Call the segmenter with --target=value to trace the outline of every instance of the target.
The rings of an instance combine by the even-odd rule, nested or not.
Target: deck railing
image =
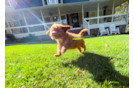
[[[89,24],[84,18],[83,21],[83,28],[89,29]],[[88,31],[88,34],[90,34],[90,31]]]
[[[118,16],[122,17],[120,16],[126,16],[128,14],[118,14],[114,15],[108,15],[104,16],[94,17],[84,18],[84,20],[90,20],[88,21],[95,19],[99,20],[97,19],[100,18],[98,19],[102,18],[105,18],[112,17],[110,18],[115,17],[120,17]],[[112,22],[112,19],[111,20]],[[114,20],[114,19],[113,18],[113,20]],[[91,24],[90,23],[90,25],[91,25]]]
[[[110,26],[110,24],[115,24],[116,26],[121,25],[125,25],[127,21],[126,16],[128,15],[125,13],[123,14],[119,14],[111,15],[99,16],[95,17],[83,18],[83,27],[88,28],[89,32],[88,33],[90,36],[90,29],[100,28],[99,27],[99,25],[102,24],[106,27]]]
[[[7,28],[5,28],[7,30],[10,31],[11,34],[14,34],[15,37],[17,38],[22,38],[22,37],[25,37],[28,36],[29,34],[35,34],[36,36],[39,36],[39,35],[45,35],[47,30],[49,30],[49,29],[54,23],[60,23],[60,21],[57,21],[57,22],[49,22],[49,23],[44,23],[44,24],[34,24],[35,25],[17,26],[17,27],[7,27]],[[32,28],[35,29],[35,31],[31,31],[30,28]],[[15,29],[19,30],[19,32],[16,31]],[[40,28],[42,28],[42,30]],[[39,29],[38,31],[37,29]],[[38,27],[40,27],[38,28]],[[15,31],[14,30],[15,30]]]

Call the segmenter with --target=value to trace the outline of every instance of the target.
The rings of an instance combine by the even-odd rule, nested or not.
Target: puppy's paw
[[[78,51],[78,53],[83,53],[80,51]]]
[[[53,56],[57,57],[61,55],[62,54],[56,54]]]
[[[66,52],[66,49],[62,49],[61,51],[61,55],[62,54]]]

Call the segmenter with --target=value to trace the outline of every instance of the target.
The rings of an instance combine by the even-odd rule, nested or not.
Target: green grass
[[[90,38],[86,38],[84,39],[86,44],[86,52],[80,53],[75,49],[73,50],[67,50],[62,56],[58,57],[54,57],[55,52],[56,54],[57,48],[57,44],[37,44],[6,46],[5,49],[5,84],[6,88],[18,88],[24,86],[22,87],[31,88],[84,88],[112,88],[129,87],[129,35],[114,35],[112,36],[106,36]]]

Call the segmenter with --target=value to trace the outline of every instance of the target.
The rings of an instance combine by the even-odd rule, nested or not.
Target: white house
[[[130,6],[127,6],[127,10],[126,13],[122,14],[115,14],[115,10],[114,12],[115,7],[119,6],[120,5],[126,1],[129,1],[127,0],[5,0],[5,27],[6,33],[15,34],[13,35],[17,38],[21,38],[29,35],[30,34],[34,34],[37,36],[43,36],[47,38],[46,31],[50,28],[52,24],[57,23],[63,24],[66,25],[70,25],[73,27],[69,30],[73,32],[77,32],[79,31],[83,28],[87,28],[88,29],[88,33],[86,34],[91,35],[96,34],[98,31],[99,25],[102,24],[106,27],[108,27],[111,25],[109,24],[114,24],[119,27],[121,32],[124,32],[126,29],[128,13],[128,7]]]

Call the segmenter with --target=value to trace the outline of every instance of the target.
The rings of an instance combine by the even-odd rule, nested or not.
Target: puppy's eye
[[[59,30],[57,30],[55,31],[59,32]]]

